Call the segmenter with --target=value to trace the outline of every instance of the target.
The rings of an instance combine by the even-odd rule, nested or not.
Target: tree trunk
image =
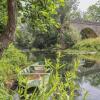
[[[7,48],[9,44],[13,41],[14,37],[14,33],[16,28],[16,5],[15,0],[7,0],[7,7],[8,15],[8,19],[6,28],[0,37],[0,54],[1,56],[5,48]]]

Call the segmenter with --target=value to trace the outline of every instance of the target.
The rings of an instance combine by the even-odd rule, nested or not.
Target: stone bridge
[[[100,36],[100,22],[94,22],[79,20],[74,20],[72,21],[71,22],[71,26],[76,29],[77,29],[78,32],[81,33],[81,37],[84,39],[85,38],[94,38]]]

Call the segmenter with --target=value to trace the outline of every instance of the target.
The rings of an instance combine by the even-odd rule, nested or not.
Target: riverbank
[[[73,49],[82,51],[86,51],[99,52],[100,50],[100,37],[96,38],[87,39],[83,40],[73,46]]]

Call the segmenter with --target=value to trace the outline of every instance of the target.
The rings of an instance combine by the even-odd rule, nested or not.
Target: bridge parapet
[[[100,22],[93,22],[84,20],[76,19],[77,20],[72,20],[71,23],[83,24],[90,25],[100,26]]]
[[[100,36],[100,22],[93,22],[79,19],[74,20],[70,21],[71,22],[71,26],[76,29],[79,33],[82,33],[83,32],[85,36],[85,37],[90,38],[94,38],[98,36]]]

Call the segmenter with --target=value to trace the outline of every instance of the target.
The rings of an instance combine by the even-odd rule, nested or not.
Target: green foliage
[[[65,74],[64,80],[66,81],[62,81],[62,77],[63,78],[61,74],[59,72],[64,66],[65,68],[65,64],[61,64],[61,55],[59,52],[55,63],[53,63],[50,59],[46,60],[45,61],[46,70],[49,70],[50,71],[50,75],[49,80],[47,84],[40,85],[38,88],[39,88],[39,92],[38,92],[35,90],[32,95],[28,96],[30,95],[26,94],[27,86],[26,87],[25,92],[24,90],[24,95],[23,95],[25,98],[25,100],[29,99],[29,98],[26,97],[30,97],[30,99],[31,100],[47,100],[51,99],[56,100],[74,100],[75,94],[75,90],[77,90],[78,89],[76,84],[75,83],[76,76],[76,72],[78,68],[79,64],[79,63],[77,60],[74,64],[74,69],[71,71],[67,71]],[[21,77],[20,83],[23,79]]]
[[[72,20],[82,19],[82,12],[80,10],[76,10],[72,12],[70,18]]]
[[[29,0],[21,0],[19,1],[21,5],[20,13],[21,12],[20,14],[22,14],[22,22],[24,22],[28,24],[30,30],[33,30],[35,32],[39,32],[37,31],[42,32],[47,32],[49,27],[59,27],[59,25],[56,21],[54,17],[56,14],[57,16],[57,11],[56,11],[59,7],[59,6],[63,5],[64,1],[65,0],[54,0],[56,1],[48,0],[38,0],[40,1],[36,0],[33,1]]]
[[[64,0],[64,4],[66,4],[62,7],[60,7],[58,11],[59,11],[60,21],[61,24],[65,23],[65,21],[70,21],[68,20],[72,19],[72,16],[75,11],[76,11],[78,6],[77,7],[78,3],[78,0]]]
[[[21,50],[18,50],[17,47],[16,49],[14,45],[10,44],[7,50],[4,51],[3,56],[1,60],[4,59],[9,60],[9,64],[10,63],[13,65],[18,66],[21,67],[19,66],[26,67],[24,65],[28,64],[27,63],[27,58],[25,54],[23,54]]]
[[[17,74],[16,70],[19,68],[21,69],[27,66],[29,63],[28,63],[26,55],[21,52],[21,51],[16,48],[15,48],[13,44],[10,44],[9,46],[4,52],[1,59],[0,60],[0,99],[3,100],[13,100],[13,95],[12,97],[13,92],[8,89],[9,87],[10,86],[6,87],[5,86],[5,82],[7,81],[9,82],[14,79],[15,81],[17,78]]]
[[[41,49],[46,48],[44,49],[51,47],[53,47],[57,42],[57,34],[52,33],[54,34],[39,34],[37,35],[33,44],[34,47]]]
[[[9,94],[7,89],[2,86],[0,86],[0,100],[13,100],[13,96]]]
[[[65,77],[62,77],[62,76],[59,72],[61,69],[65,67],[65,66],[66,65],[61,63],[61,59],[62,57],[60,53],[59,52],[55,63],[50,60],[51,59],[45,60],[45,69],[50,71],[50,75],[49,80],[47,83],[47,84],[43,84],[38,87],[38,90],[40,91],[34,90],[33,93],[31,95],[27,94],[27,90],[28,88],[27,84],[28,80],[26,78],[19,75],[18,79],[19,83],[19,87],[17,92],[18,92],[20,97],[24,96],[25,100],[47,100],[51,99],[56,100],[74,100],[75,96],[75,90],[79,89],[78,88],[75,82],[76,78],[76,72],[78,68],[79,64],[79,61],[78,60],[74,62],[74,66],[73,70],[65,72]],[[5,100],[8,98],[10,98],[7,100],[13,100],[12,97],[13,96],[9,94],[9,92],[4,88],[0,88],[0,93],[1,97],[4,95]],[[20,68],[17,68],[17,74],[20,70]],[[64,81],[62,81],[62,78],[64,78]],[[22,88],[23,86],[24,88],[24,89]],[[22,83],[24,82],[25,84]],[[44,81],[42,82],[44,83]]]
[[[16,38],[15,45],[20,48],[23,49],[28,49],[32,48],[34,40],[35,40],[35,36],[34,36],[30,33],[26,30],[28,29],[26,29],[23,31],[22,31],[19,29],[17,29],[16,32]]]
[[[67,30],[67,28],[64,33],[64,37],[63,40],[66,47],[66,48],[70,48],[74,45],[81,40],[80,34],[76,31],[78,30],[76,30],[71,26],[69,27],[71,28]]]
[[[40,34],[38,33],[34,35],[33,34],[28,32],[27,30],[23,32],[24,31],[17,30],[16,33],[16,43],[15,41],[16,46],[20,47],[18,48],[27,49],[32,49],[34,46],[34,48],[45,49],[43,48],[47,49],[46,48],[54,46],[57,42],[57,36],[58,36],[56,32],[51,31],[51,33],[42,33]]]
[[[6,8],[7,8],[6,4],[7,0],[1,0],[0,3],[0,35],[2,33],[4,29],[7,22],[7,13]]]
[[[87,11],[84,15],[84,19],[92,21],[95,21],[100,22],[100,1],[98,0],[97,3],[94,4],[89,7]]]
[[[59,22],[58,22],[56,17],[58,14],[57,9],[62,6],[64,5],[64,0],[53,0],[55,1],[49,0],[38,0],[40,1],[36,0],[33,1],[29,0],[19,0],[17,4],[19,9],[18,18],[18,27],[19,25],[18,29],[17,27],[18,31],[16,31],[16,37],[17,35],[16,41],[16,45],[23,48],[32,48],[34,47],[42,49],[40,48],[46,48],[56,44],[57,40],[57,36],[58,32],[57,30],[60,26]],[[24,28],[24,32],[23,30]],[[24,27],[21,27],[22,26]]]
[[[73,48],[78,50],[89,51],[98,51],[99,53],[100,49],[100,38],[98,38],[100,37],[96,38],[92,39],[94,38],[88,39],[82,40],[82,41],[76,44],[75,45]]]
[[[6,80],[8,77],[11,78],[15,77],[14,73],[15,75],[15,70],[17,67],[21,67],[22,68],[26,67],[28,63],[27,58],[25,55],[26,54],[24,54],[19,50],[16,48],[11,44],[12,45],[9,45],[8,49],[4,51],[4,52],[1,59],[0,60],[0,67],[1,65],[0,70],[0,74],[2,78],[3,76]]]
[[[17,30],[20,30],[16,32],[17,36],[16,42],[18,46],[26,48],[34,48],[32,47],[41,48],[39,49],[44,48],[42,49],[54,46],[57,42],[58,38],[58,33],[59,35],[61,34],[59,30],[61,26],[59,25],[64,23],[61,22],[66,21],[68,21],[70,16],[71,16],[71,12],[74,11],[74,8],[77,9],[78,0],[54,0],[56,1],[48,0],[47,1],[45,0],[40,1],[34,0],[35,1],[27,0],[20,0],[22,1],[18,1],[19,14],[18,19],[18,26],[22,26],[21,25],[24,27],[21,27]],[[65,40],[68,46],[68,47],[73,45],[74,39],[73,41],[71,35],[67,34],[65,36]],[[76,36],[78,35],[73,35]],[[66,26],[68,26],[67,24]],[[23,30],[24,28],[24,32]]]
[[[100,53],[99,52],[93,55],[81,55],[80,58],[84,59],[88,59],[92,61],[99,61],[100,57]]]

